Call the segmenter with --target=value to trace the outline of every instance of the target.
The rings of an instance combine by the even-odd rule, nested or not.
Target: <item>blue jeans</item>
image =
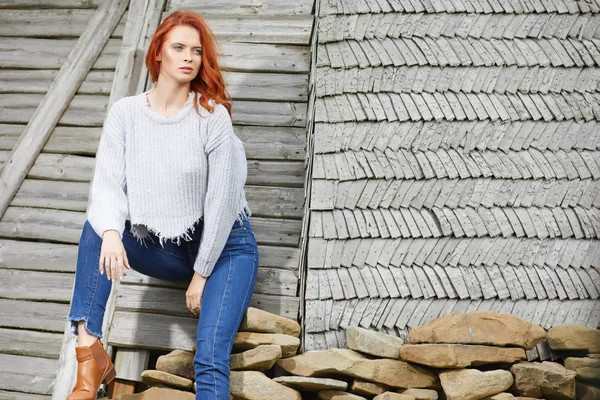
[[[196,353],[194,359],[195,377],[197,388],[196,399],[209,400],[230,399],[230,354],[237,331],[252,296],[258,268],[258,249],[252,228],[247,217],[235,221],[225,246],[214,268],[205,285],[196,338]],[[71,333],[77,335],[78,321],[85,321],[85,329],[91,335],[102,338],[102,324],[106,305],[113,283],[98,272],[102,240],[86,220],[79,243],[74,292],[68,319],[71,323]],[[194,274],[193,263],[197,255],[204,220],[198,220],[191,241],[183,241],[178,245],[169,241],[160,245],[157,237],[150,232],[150,238],[145,240],[146,247],[132,236],[130,221],[126,221],[123,237],[123,243],[131,268],[145,275],[164,280],[189,283]],[[181,301],[186,303],[183,294]]]

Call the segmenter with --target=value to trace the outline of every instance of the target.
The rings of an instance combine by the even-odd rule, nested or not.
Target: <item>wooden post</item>
[[[147,71],[144,67],[144,59],[143,54],[159,23],[166,0],[131,0],[122,44],[109,99],[109,108],[117,100],[125,96],[135,94],[144,90],[147,75]],[[76,375],[75,340],[70,333],[70,326],[68,321],[65,325],[65,329],[54,391],[52,400],[64,400],[72,389]],[[108,338],[115,307],[115,294],[118,289],[118,283],[113,288],[107,304],[103,322],[104,346],[108,347],[107,338]],[[122,4],[123,0],[111,0],[103,3],[96,14],[112,4],[119,4],[122,9],[109,33],[110,34],[122,16],[128,1]],[[87,32],[90,28],[95,39],[97,34],[97,28],[94,24],[89,23]],[[84,32],[77,44],[85,37],[84,46],[88,46],[89,36]],[[91,197],[88,195],[88,208]],[[100,18],[107,18],[102,14]]]
[[[108,397],[113,399],[122,394],[134,394],[136,383],[141,381],[141,373],[147,368],[150,354],[149,350],[137,349],[132,349],[118,348],[116,352],[115,363],[115,368],[117,372],[117,376],[113,384],[109,385],[108,393]]]

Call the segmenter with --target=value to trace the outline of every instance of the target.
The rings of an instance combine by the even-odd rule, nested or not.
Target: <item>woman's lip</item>
[[[185,70],[189,70],[190,71],[193,69],[190,67],[182,67],[179,69]]]

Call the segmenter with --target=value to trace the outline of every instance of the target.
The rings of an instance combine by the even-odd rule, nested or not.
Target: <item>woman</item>
[[[69,400],[95,399],[99,384],[114,380],[115,370],[100,341],[105,307],[113,282],[123,278],[124,269],[132,269],[158,279],[189,282],[186,294],[186,307],[195,315],[199,315],[194,362],[198,400],[229,399],[229,359],[233,341],[251,297],[256,279],[258,254],[255,238],[248,217],[251,213],[243,191],[248,169],[243,145],[233,132],[230,114],[231,104],[217,60],[214,36],[201,17],[190,11],[176,11],[166,18],[157,29],[146,56],[146,63],[156,88],[137,95],[126,97],[115,102],[108,112],[99,146],[88,214],[80,239],[74,292],[68,319],[78,340],[76,351],[78,362],[77,381]]]

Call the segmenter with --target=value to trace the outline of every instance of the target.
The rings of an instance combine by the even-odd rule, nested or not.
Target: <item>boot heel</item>
[[[104,383],[108,385],[109,384],[114,380],[116,376],[116,372],[114,367],[109,371],[108,371],[104,379]]]

